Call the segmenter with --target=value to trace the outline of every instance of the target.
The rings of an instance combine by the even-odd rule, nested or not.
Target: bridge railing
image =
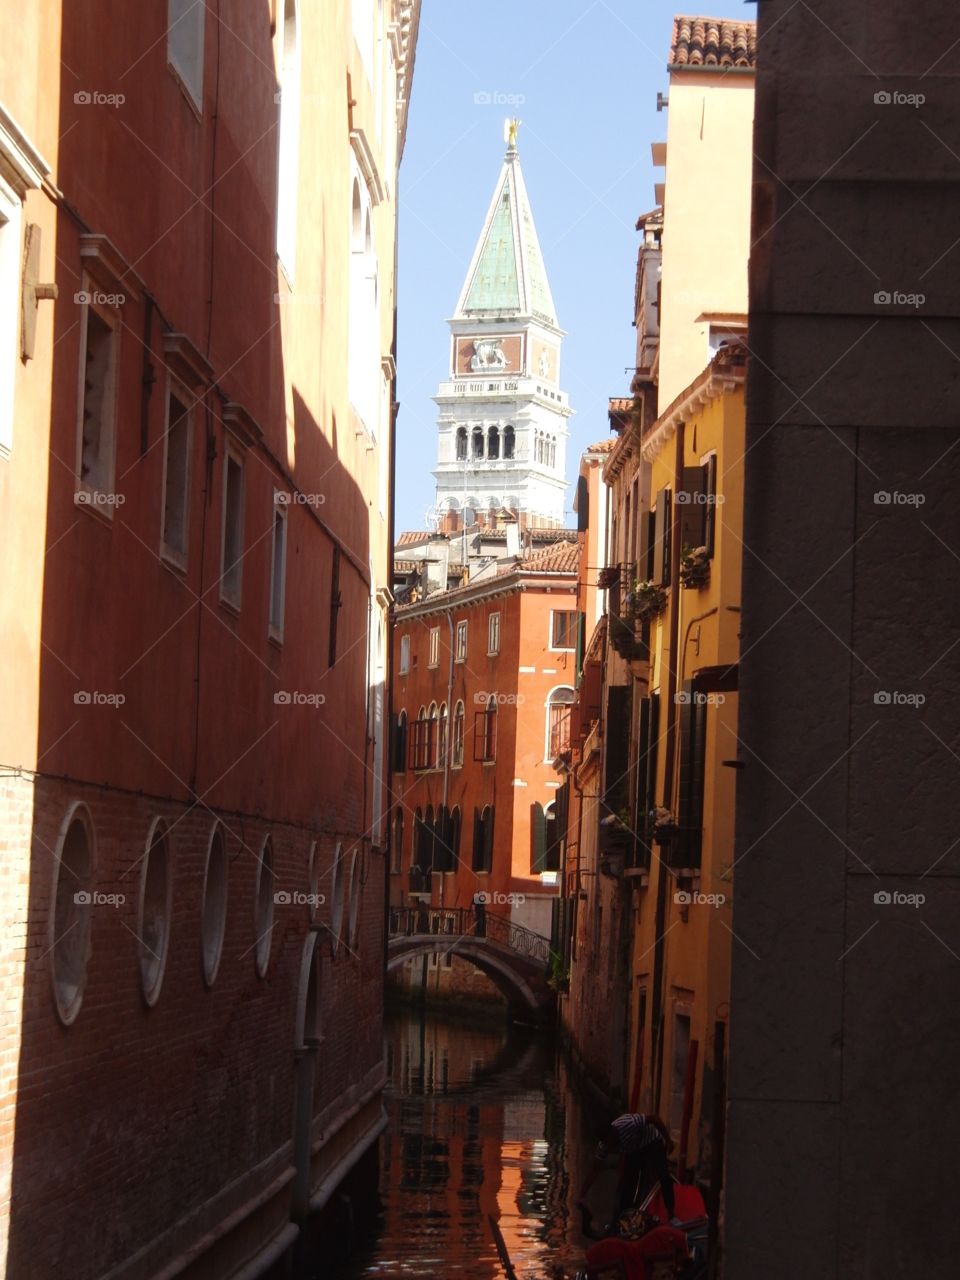
[[[549,940],[536,932],[514,922],[508,918],[485,910],[481,914],[470,908],[447,908],[418,904],[412,906],[390,907],[389,932],[391,938],[430,935],[449,937],[451,941],[462,938],[486,938],[505,946],[532,962],[548,967],[551,955]]]

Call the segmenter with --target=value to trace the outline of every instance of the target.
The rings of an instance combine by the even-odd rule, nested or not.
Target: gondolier
[[[658,1180],[669,1219],[674,1219],[674,1193],[666,1156],[672,1143],[668,1129],[658,1116],[635,1113],[624,1113],[600,1129],[595,1164],[581,1190],[580,1199],[583,1199],[611,1155],[622,1157],[614,1216],[615,1220],[636,1202],[638,1188],[650,1189]]]

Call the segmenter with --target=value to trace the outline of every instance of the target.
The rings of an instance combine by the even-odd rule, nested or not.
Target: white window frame
[[[451,768],[463,768],[465,750],[465,705],[462,699],[457,701],[451,718],[450,741]],[[460,729],[459,744],[457,740],[456,727],[459,721]]]
[[[97,494],[113,496],[116,468],[118,376],[120,365],[120,326],[119,309],[94,301],[94,297],[104,293],[85,270],[81,277],[80,349],[79,354],[77,400],[77,444],[76,467],[77,490],[75,497],[77,504],[109,520],[113,519],[115,503],[90,501]],[[82,478],[84,409],[86,385],[85,380],[89,313],[91,309],[112,331],[112,349],[108,388],[104,397],[108,420],[101,425],[101,453],[105,446],[108,453],[107,484],[99,489]]]
[[[273,496],[270,571],[268,609],[268,638],[276,644],[283,644],[286,594],[286,581],[288,538],[288,510],[286,504],[287,493],[275,489]],[[276,579],[277,565],[277,529],[282,530],[282,537],[279,594],[279,622],[274,615],[274,603],[277,587]]]
[[[554,758],[550,753],[551,723],[551,711],[553,706],[564,706],[568,708],[573,706],[576,695],[576,689],[570,684],[559,684],[549,690],[545,703],[545,717],[544,762],[552,764]],[[569,703],[554,703],[553,699],[560,691],[568,691],[574,696]]]
[[[501,628],[501,615],[500,611],[492,611],[488,618],[488,656],[494,656],[499,654],[500,650]]]
[[[243,563],[245,555],[245,540],[246,476],[245,453],[228,439],[225,447],[222,477],[220,575],[219,586],[219,601],[238,614],[242,604],[243,580]],[[227,529],[229,464],[231,460],[238,465],[240,473],[240,504],[239,517],[241,552],[237,560],[238,585],[235,595],[226,589],[225,578],[227,568],[226,561],[226,535]]]
[[[12,189],[0,178],[0,300],[0,413],[0,458],[9,457],[13,446],[15,382],[17,373],[21,307],[22,222],[22,202]]]
[[[193,442],[195,398],[178,379],[168,374],[165,401],[165,419],[160,514],[160,549],[162,558],[182,570],[186,569],[189,556],[190,520],[190,499],[193,465]],[[170,406],[172,395],[179,399],[185,408],[187,437],[184,488],[184,550],[180,551],[167,540],[166,515],[167,484],[169,471],[169,450]]]
[[[167,64],[197,114],[202,116],[205,49],[205,16],[206,4],[201,0],[168,0],[167,13]],[[174,47],[177,38],[174,34],[175,28],[179,28],[179,38],[186,44],[189,40],[190,50],[186,53]]]
[[[567,653],[576,651],[576,637],[574,640],[574,644],[570,646],[558,646],[554,644],[554,618],[557,613],[571,613],[576,615],[577,609],[550,609],[549,620],[548,649],[551,652],[560,652]]]
[[[459,620],[456,624],[456,638],[455,663],[465,663],[467,658],[468,636],[468,620]]]
[[[411,638],[409,634],[400,636],[400,647],[398,673],[402,675],[408,674],[410,670]]]
[[[429,648],[428,667],[434,669],[439,667],[439,636],[440,630],[439,626],[430,627],[429,638]]]

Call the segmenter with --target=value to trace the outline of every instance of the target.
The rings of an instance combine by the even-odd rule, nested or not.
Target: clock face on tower
[[[457,377],[474,375],[485,376],[508,373],[520,374],[522,367],[523,339],[521,334],[486,334],[474,336],[460,336],[456,337],[454,373]]]

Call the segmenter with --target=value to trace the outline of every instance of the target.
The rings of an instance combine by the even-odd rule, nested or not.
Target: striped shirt
[[[602,1141],[599,1145],[597,1155],[598,1159],[604,1159],[613,1152],[623,1155],[639,1151],[663,1139],[660,1131],[642,1114],[626,1113],[613,1120],[611,1127],[616,1135],[616,1143],[610,1150]]]

